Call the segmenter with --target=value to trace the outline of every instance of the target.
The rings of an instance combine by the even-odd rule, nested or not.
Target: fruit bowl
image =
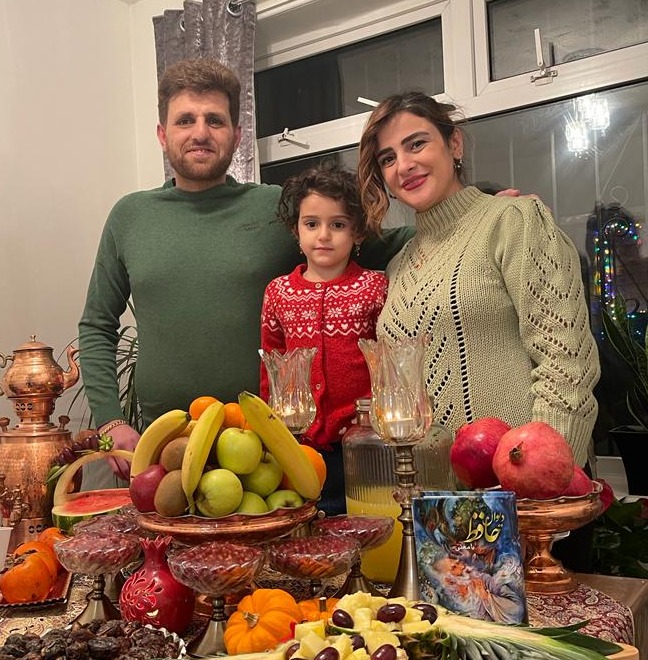
[[[237,591],[251,583],[263,564],[265,556],[261,547],[228,542],[210,541],[171,554],[168,559],[169,568],[176,579],[198,592],[215,596]]]
[[[224,642],[224,632],[228,616],[225,611],[225,595],[240,590],[250,584],[263,565],[265,558],[265,553],[260,547],[225,541],[210,541],[173,553],[168,559],[168,565],[175,579],[196,591],[208,594],[212,599],[212,613],[209,621],[201,633],[191,641],[188,647],[189,654],[195,657],[202,657],[222,655],[227,651]]]
[[[387,542],[393,531],[395,522],[392,517],[382,516],[350,515],[342,514],[317,520],[312,523],[312,531],[315,535],[328,534],[355,539],[359,543],[361,552],[375,548]],[[377,596],[382,594],[371,581],[362,573],[360,552],[356,559],[353,563],[348,576],[344,583],[334,595],[338,597],[359,591],[367,592]]]
[[[113,532],[94,532],[90,531],[78,534],[66,540],[58,542],[54,546],[56,554],[61,564],[70,572],[89,575],[114,574],[136,559],[140,553],[141,548],[139,539],[136,535]]]
[[[268,562],[274,570],[293,577],[315,580],[324,580],[332,578],[349,571],[351,566],[358,558],[360,546],[356,540],[348,537],[331,535],[322,535],[278,540],[268,544]]]
[[[211,518],[196,516],[163,517],[155,513],[140,513],[137,517],[138,524],[147,531],[162,535],[169,535],[182,543],[193,545],[208,541],[224,541],[233,540],[243,543],[260,543],[279,538],[288,534],[314,518],[317,514],[316,501],[309,501],[297,508],[280,508],[264,514],[233,514],[219,518]]]
[[[358,541],[361,551],[369,550],[384,544],[391,536],[394,526],[394,518],[384,516],[346,515],[342,514],[313,521],[312,530],[314,534],[330,534],[338,536],[347,536]]]
[[[574,590],[578,584],[573,574],[562,566],[561,562],[552,556],[550,550],[556,535],[577,529],[594,520],[600,513],[603,507],[600,497],[602,485],[594,480],[592,493],[581,496],[565,496],[546,500],[518,499],[517,504],[518,525],[525,555],[524,566],[526,591],[533,593],[548,593],[553,594],[568,593]]]

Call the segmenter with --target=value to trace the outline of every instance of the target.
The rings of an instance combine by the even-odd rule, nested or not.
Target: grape
[[[335,648],[331,646],[326,647],[316,654],[313,660],[340,660],[340,652]]]
[[[83,451],[84,450],[83,443],[80,441],[76,440],[72,443],[71,447],[73,452],[79,453]]]
[[[285,654],[286,660],[290,660],[291,657],[299,650],[300,646],[299,642],[296,642],[288,647],[285,652]]]
[[[413,608],[418,610],[422,612],[423,614],[422,620],[426,620],[433,624],[437,617],[437,612],[436,608],[432,605],[428,603],[417,603],[413,605]]]
[[[76,460],[76,456],[70,447],[65,446],[60,452],[59,456],[61,460],[60,465],[69,464]]]
[[[383,644],[374,651],[370,656],[370,660],[396,660],[397,656],[397,652],[395,647],[390,644]]]
[[[398,622],[404,618],[406,614],[406,609],[402,604],[396,603],[388,603],[379,608],[376,614],[376,618],[383,623]]]
[[[99,436],[98,434],[94,434],[88,438],[89,449],[90,449],[94,451],[98,450],[99,446]]]
[[[345,611],[341,609],[336,609],[333,613],[331,619],[334,625],[344,628],[350,629],[353,628],[354,623],[352,617]]]
[[[355,634],[351,636],[351,644],[353,651],[365,647],[365,641],[361,634]]]

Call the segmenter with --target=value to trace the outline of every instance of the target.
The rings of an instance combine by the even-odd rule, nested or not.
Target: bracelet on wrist
[[[126,420],[121,419],[117,419],[102,426],[97,430],[102,434],[106,434],[115,428],[122,425],[129,424]]]

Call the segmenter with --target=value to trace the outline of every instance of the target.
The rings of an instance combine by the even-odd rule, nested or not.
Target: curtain
[[[254,44],[256,24],[256,9],[253,2],[246,0],[239,4],[231,0],[204,0],[200,2],[188,0],[183,3],[183,10],[166,10],[163,15],[153,17],[158,80],[167,67],[181,60],[201,57],[217,59],[235,72],[241,83],[241,105],[240,122],[242,133],[240,146],[234,156],[229,173],[240,182],[254,181],[256,177],[256,142],[254,96]],[[165,174],[168,179],[174,174],[165,158]]]

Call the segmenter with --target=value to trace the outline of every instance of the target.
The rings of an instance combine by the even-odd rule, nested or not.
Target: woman
[[[389,287],[387,302],[378,320],[377,335],[393,339],[427,332],[431,338],[426,355],[427,390],[433,398],[436,420],[455,432],[462,424],[487,416],[497,416],[515,427],[533,420],[545,421],[563,434],[572,447],[577,464],[586,465],[597,408],[593,390],[599,376],[598,354],[588,319],[577,251],[540,201],[529,197],[493,197],[463,183],[463,136],[452,116],[456,109],[415,91],[386,98],[372,113],[360,141],[359,174],[362,201],[370,223],[379,227],[388,207],[388,194],[416,210],[416,235],[391,262],[388,269]]]

